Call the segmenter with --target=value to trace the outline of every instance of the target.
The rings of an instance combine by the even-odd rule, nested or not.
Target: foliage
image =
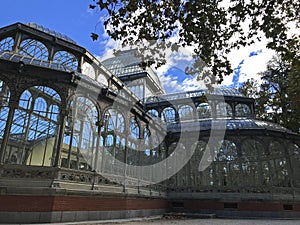
[[[278,123],[296,132],[300,129],[300,101],[299,97],[300,91],[300,60],[295,60],[291,62],[286,61],[281,57],[277,56],[267,63],[267,70],[261,73],[260,74],[262,81],[261,85],[255,80],[249,80],[240,87],[240,91],[248,96],[256,99],[256,117],[261,119]]]
[[[138,46],[145,56],[145,48],[148,52],[147,56],[154,56],[154,58],[147,61],[154,62],[159,66],[165,63],[164,59],[166,50],[169,49],[175,53],[180,48],[192,47],[194,54],[193,66],[185,70],[189,74],[201,74],[203,71],[203,66],[208,65],[211,70],[210,74],[213,74],[217,76],[216,82],[221,82],[224,75],[229,75],[232,71],[227,55],[232,49],[239,48],[253,43],[263,37],[268,38],[268,47],[277,51],[284,57],[288,58],[292,58],[299,53],[299,37],[295,35],[290,37],[288,35],[288,29],[291,23],[293,23],[299,26],[300,22],[300,18],[298,14],[300,10],[300,2],[293,0],[192,0],[102,0],[98,1],[94,0],[90,6],[91,9],[100,8],[101,14],[105,15],[103,23],[108,35],[115,40],[121,40],[123,45]],[[91,36],[95,41],[98,37],[94,32]]]

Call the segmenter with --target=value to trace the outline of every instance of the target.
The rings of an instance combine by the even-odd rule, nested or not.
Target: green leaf
[[[95,33],[91,33],[91,37],[93,41],[96,41],[98,39],[99,35]]]

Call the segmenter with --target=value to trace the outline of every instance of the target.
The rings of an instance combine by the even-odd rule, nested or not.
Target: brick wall
[[[126,210],[155,209],[167,209],[167,201],[162,199],[131,198],[123,197],[86,197],[52,196],[33,196],[11,195],[6,195],[0,196],[0,212],[39,212],[62,211],[103,211]]]

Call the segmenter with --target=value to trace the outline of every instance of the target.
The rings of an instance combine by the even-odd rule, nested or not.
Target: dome
[[[134,50],[125,50],[127,51],[122,51],[114,54],[117,56],[105,60],[101,62],[110,72],[116,76],[120,77],[127,76],[135,75],[141,73],[147,73],[152,80],[163,90],[162,85],[158,77],[154,71],[149,67],[143,67],[142,64],[144,62],[142,58],[139,57],[134,55]]]

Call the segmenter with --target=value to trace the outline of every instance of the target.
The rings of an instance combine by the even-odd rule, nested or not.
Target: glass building
[[[119,52],[115,57],[100,62],[89,52],[64,35],[33,23],[25,24],[17,23],[0,28],[0,201],[8,203],[0,205],[0,221],[13,223],[60,222],[120,218],[155,215],[167,212],[190,212],[213,213],[217,216],[254,216],[295,217],[300,215],[300,136],[279,125],[262,121],[254,117],[254,99],[246,97],[233,88],[216,88],[212,91],[200,90],[170,94],[166,94],[158,77],[151,68],[144,65],[142,60],[134,55],[134,51]]]

